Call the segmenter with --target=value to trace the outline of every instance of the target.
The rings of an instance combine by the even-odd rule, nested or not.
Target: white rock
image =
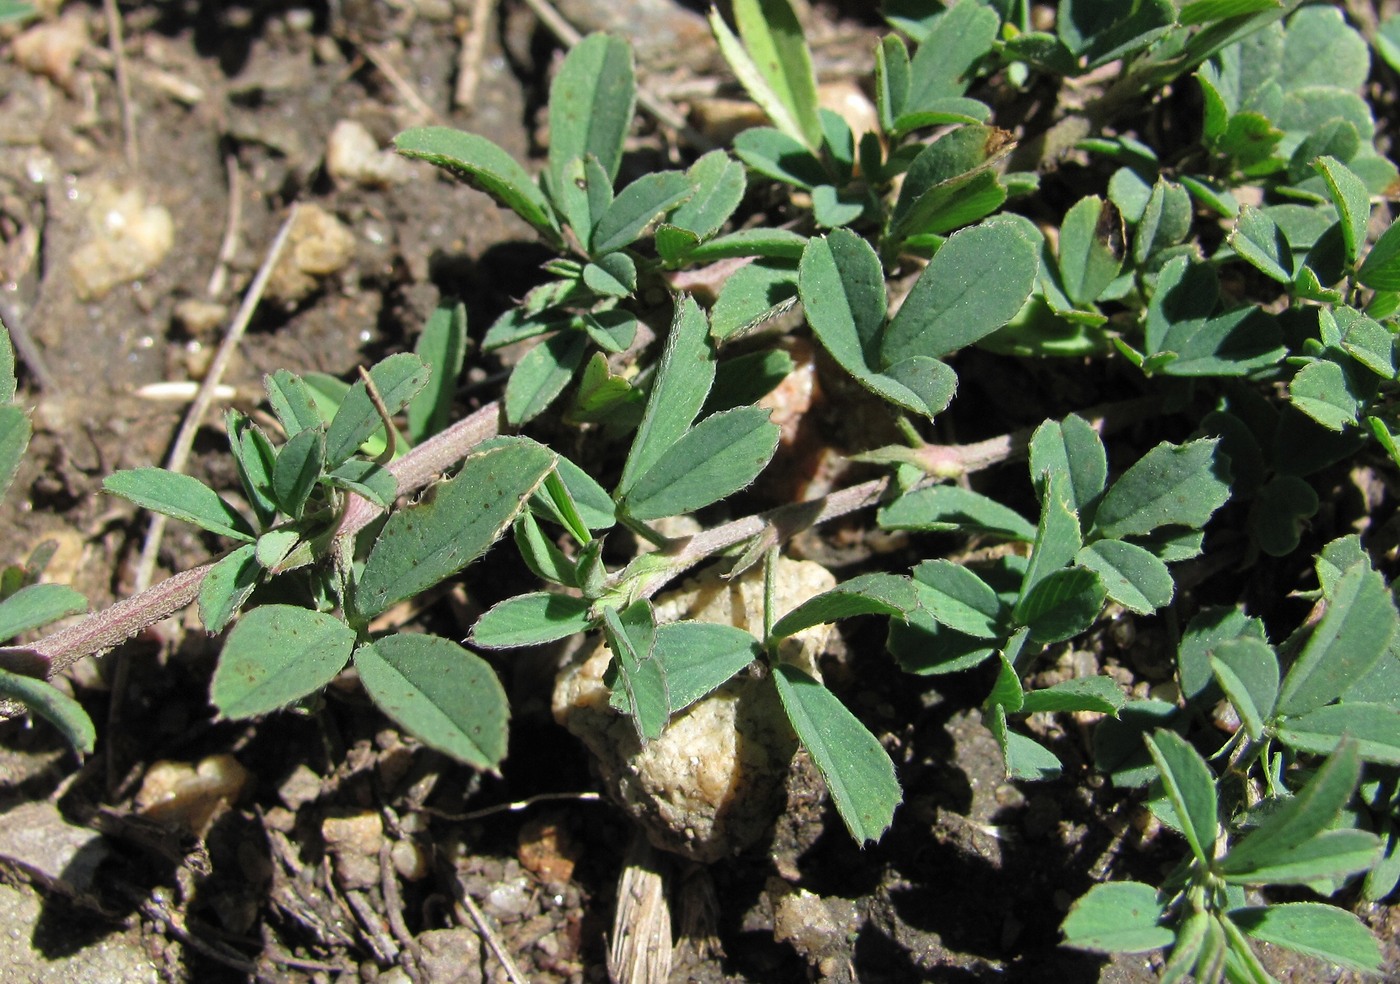
[[[553,706],[556,719],[581,738],[597,758],[608,793],[641,824],[653,845],[705,863],[743,850],[766,834],[782,802],[784,780],[797,743],[772,684],[744,672],[673,718],[662,736],[641,748],[632,722],[612,709],[603,676],[611,660],[611,652],[599,643],[562,671],[556,683]],[[712,572],[687,583],[655,604],[659,623],[686,618],[732,625],[762,634],[764,571],[757,567],[735,581],[726,581]],[[834,586],[835,578],[817,563],[783,559],[778,564],[775,616],[781,616],[811,597]],[[812,674],[832,629],[818,625],[787,641],[782,657]]]

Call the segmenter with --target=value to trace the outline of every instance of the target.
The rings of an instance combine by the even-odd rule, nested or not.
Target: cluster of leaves
[[[358,534],[341,532],[350,495],[392,508],[395,454],[446,426],[467,332],[460,306],[437,311],[412,354],[392,355],[352,385],[280,371],[266,380],[281,443],[238,412],[226,418],[246,510],[192,479],[154,468],[116,473],[108,490],[236,542],[203,582],[199,609],[210,632],[231,626],[213,682],[213,704],[227,717],[249,717],[307,700],[351,663],[378,706],[421,740],[482,769],[500,767],[509,709],[490,667],[463,646],[430,636],[371,632],[378,616],[459,572],[510,530],[522,561],[548,588],[505,599],[475,624],[472,643],[503,650],[600,630],[612,650],[612,705],[648,742],[691,704],[756,664],[816,763],[853,838],[878,839],[901,800],[893,766],[876,737],[817,680],[782,659],[781,641],[810,626],[862,614],[889,617],[888,651],[905,671],[926,676],[997,665],[983,709],[1013,778],[1045,779],[1061,772],[1056,755],[1018,730],[1018,715],[1099,711],[1095,763],[1120,786],[1140,789],[1192,852],[1160,889],[1126,882],[1094,888],[1064,924],[1070,944],[1100,950],[1172,948],[1168,976],[1267,980],[1246,939],[1268,940],[1360,969],[1379,966],[1374,943],[1350,914],[1322,904],[1250,905],[1244,890],[1285,883],[1328,893],[1359,874],[1367,898],[1384,898],[1400,878],[1400,620],[1392,593],[1354,536],[1318,554],[1317,613],[1277,647],[1242,609],[1205,609],[1190,620],[1177,653],[1183,706],[1127,699],[1107,675],[1027,691],[1022,681],[1045,650],[1075,640],[1118,609],[1147,616],[1178,600],[1172,565],[1204,553],[1209,520],[1229,502],[1248,514],[1249,550],[1282,557],[1297,550],[1319,497],[1310,478],[1375,441],[1396,463],[1400,231],[1368,239],[1372,198],[1390,192],[1397,170],[1375,149],[1376,122],[1358,90],[1369,74],[1369,47],[1334,8],[1273,0],[1060,0],[1054,31],[1033,30],[1025,0],[888,1],[873,83],[879,131],[857,135],[842,117],[820,108],[810,54],[789,0],[733,0],[734,26],[710,16],[722,53],[769,121],[680,170],[653,171],[617,187],[638,92],[629,46],[603,34],[582,39],[563,61],[551,91],[549,160],[538,179],[485,137],[435,126],[400,134],[397,149],[461,177],[525,219],[556,252],[547,280],[485,331],[484,350],[533,340],[512,370],[501,407],[510,426],[526,425],[570,394],[558,416],[626,449],[588,469],[526,437],[498,437],[475,448],[452,478]],[[754,330],[800,302],[808,329],[840,369],[884,402],[912,445],[871,449],[865,459],[891,466],[891,489],[876,519],[888,531],[960,533],[1016,545],[981,565],[928,558],[908,572],[865,573],[777,618],[771,609],[760,634],[699,622],[659,623],[648,592],[699,557],[663,549],[608,568],[602,543],[614,530],[667,546],[657,524],[733,498],[774,457],[779,430],[755,404],[793,368],[775,337]],[[1095,428],[1077,415],[1043,423],[1028,442],[1033,520],[991,497],[949,484],[918,432],[956,397],[955,351],[974,345],[1002,355],[1123,358],[1149,393],[1190,392],[1204,413],[1188,440],[1154,447],[1110,481],[1107,452]],[[1075,146],[1114,168],[1103,186],[1040,226],[1005,206],[1035,207],[1036,175],[1007,170],[1014,143],[978,95],[984,76],[1015,86],[1054,85],[1121,60],[1122,70],[1085,112]],[[1205,105],[1198,143],[1168,158],[1138,139],[1090,132],[1171,81],[1193,75]],[[657,357],[645,364],[644,303],[671,271],[730,264],[713,303],[678,294]],[[753,177],[785,185],[801,218],[789,227],[733,227]],[[40,587],[19,570],[0,578],[0,626],[13,634],[43,621],[6,613]],[[0,685],[61,720],[62,701],[9,672]],[[1223,699],[1241,723],[1222,748],[1200,721]],[[23,448],[24,414],[1,407],[0,451]],[[736,571],[773,556],[772,539],[759,536],[734,561]],[[1400,60],[1400,25],[1387,21],[1375,40],[1383,58]],[[886,281],[906,273],[913,286],[893,314]]]
[[[23,565],[9,564],[0,569],[0,641],[11,640],[25,632],[42,627],[58,619],[87,611],[87,600],[70,586],[39,581],[58,547],[56,541],[46,541],[34,549]],[[97,734],[91,720],[78,702],[41,678],[46,665],[26,657],[23,651],[10,650],[0,661],[0,698],[15,701],[55,725],[79,753],[92,752]],[[0,327],[0,496],[11,486],[30,441],[32,429],[28,415],[13,403],[16,392],[14,351],[7,331]]]

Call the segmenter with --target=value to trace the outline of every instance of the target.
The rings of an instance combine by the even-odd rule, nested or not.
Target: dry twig
[[[124,151],[128,165],[135,171],[139,166],[139,151],[135,129],[134,110],[131,95],[129,74],[125,56],[121,16],[116,0],[103,0],[103,6],[113,60],[114,74],[117,85],[123,132]]]
[[[485,47],[497,0],[474,0],[469,26],[463,37],[459,54],[457,78],[454,93],[454,105],[459,109],[470,112],[480,80]]]

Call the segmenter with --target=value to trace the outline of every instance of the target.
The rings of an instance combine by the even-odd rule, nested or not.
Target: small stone
[[[178,302],[175,306],[173,313],[174,320],[186,334],[192,338],[207,341],[212,339],[227,322],[230,312],[226,305],[195,298],[188,298]]]
[[[343,887],[348,890],[368,888],[380,884],[379,850],[384,838],[382,819],[377,812],[365,811],[344,815],[327,817],[322,823],[322,835],[333,858],[335,871]]]
[[[39,23],[14,39],[11,48],[15,61],[29,72],[46,76],[67,90],[72,91],[76,64],[82,52],[91,44],[86,19],[81,11],[71,10],[57,20]]]
[[[98,188],[88,211],[88,235],[86,241],[74,251],[69,260],[73,286],[78,298],[85,301],[101,299],[117,285],[141,279],[155,270],[174,245],[174,222],[168,210],[157,204],[147,204],[144,192],[135,188],[121,189],[103,182]]]
[[[391,849],[391,859],[398,874],[406,880],[411,882],[421,880],[427,876],[430,870],[429,857],[423,846],[412,840],[399,840],[394,843]]]
[[[772,686],[743,673],[674,716],[661,736],[640,747],[632,721],[612,710],[604,677],[612,657],[607,647],[585,648],[557,678],[553,706],[555,718],[580,737],[596,756],[606,792],[642,825],[653,845],[701,862],[712,862],[743,850],[766,834],[782,804],[784,779],[797,746],[791,727]],[[659,623],[688,619],[721,623],[761,633],[765,576],[759,567],[736,579],[727,581],[711,570],[657,601],[655,614]],[[830,572],[814,562],[779,560],[774,615],[779,617],[836,583]],[[782,660],[818,677],[817,662],[832,631],[829,625],[808,629],[783,642]]]
[[[322,789],[322,778],[304,764],[299,764],[279,787],[279,797],[287,808],[294,811],[318,798]]]
[[[315,204],[302,204],[291,228],[286,246],[267,283],[266,296],[287,305],[295,304],[310,295],[317,287],[320,280],[344,269],[350,262],[354,254],[355,238],[350,229],[334,215]]]
[[[147,771],[135,800],[137,810],[151,819],[164,823],[181,824],[202,838],[216,816],[238,799],[253,777],[232,755],[218,754],[202,759],[196,767],[183,762],[158,761]]]
[[[490,889],[483,901],[485,907],[502,920],[517,920],[530,910],[533,903],[533,888],[528,877],[522,874],[501,882]]]
[[[391,150],[381,149],[369,129],[358,121],[342,120],[335,123],[328,140],[326,159],[327,170],[338,185],[356,185],[372,188],[381,188],[406,181],[414,176],[414,168],[409,162]]]
[[[535,818],[523,826],[518,837],[518,857],[522,865],[547,884],[562,885],[571,879],[575,865],[582,855],[581,847],[557,815]]]
[[[421,950],[420,966],[426,979],[431,984],[480,984],[483,980],[481,968],[480,939],[475,930],[463,927],[447,929],[429,930],[416,937]]]

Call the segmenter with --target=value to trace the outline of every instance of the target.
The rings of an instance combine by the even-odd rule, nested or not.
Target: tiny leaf
[[[223,718],[241,719],[275,711],[320,689],[339,673],[349,659],[356,637],[354,631],[330,614],[286,605],[267,605],[245,613],[226,640],[211,686],[211,698]]]
[[[874,735],[824,686],[794,666],[780,663],[773,668],[773,679],[792,726],[811,755],[851,836],[860,844],[879,839],[891,823],[901,796],[892,761]]]
[[[488,663],[450,640],[428,635],[394,634],[357,647],[353,658],[364,687],[377,706],[402,727],[429,746],[470,765],[496,773],[506,752],[509,709],[506,693]]]
[[[254,540],[253,530],[244,517],[216,493],[193,477],[159,468],[144,467],[116,472],[102,481],[104,490],[122,497],[141,507],[198,526],[211,532],[246,542]]]

